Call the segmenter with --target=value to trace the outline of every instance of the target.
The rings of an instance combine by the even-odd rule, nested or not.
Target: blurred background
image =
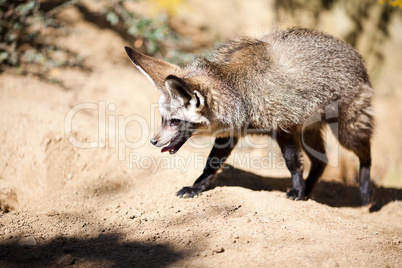
[[[326,32],[346,41],[357,49],[364,58],[376,92],[375,103],[377,126],[373,144],[373,166],[372,179],[378,186],[402,188],[402,104],[402,2],[381,0],[221,0],[217,1],[195,0],[82,0],[60,1],[54,0],[10,1],[0,0],[0,85],[3,97],[12,95],[25,100],[38,100],[46,104],[53,118],[44,118],[37,127],[38,117],[30,119],[27,115],[31,113],[24,103],[5,102],[2,118],[3,150],[1,173],[5,182],[1,188],[8,201],[18,190],[15,178],[39,173],[38,178],[63,176],[62,180],[70,181],[77,177],[76,173],[98,178],[90,174],[91,168],[96,171],[100,179],[112,171],[110,166],[92,162],[95,154],[70,149],[71,145],[63,142],[63,120],[68,109],[80,102],[104,99],[116,103],[120,113],[142,113],[140,109],[147,110],[150,102],[157,102],[158,92],[142,96],[133,107],[126,99],[135,99],[137,93],[131,91],[129,78],[134,71],[123,50],[125,44],[150,55],[181,65],[191,62],[195,55],[206,55],[218,43],[240,35],[251,35],[257,37],[274,29],[295,26],[307,27]],[[357,184],[358,161],[352,153],[341,150],[338,168],[329,168],[323,176],[352,185]],[[47,147],[55,144],[54,154],[47,151],[33,159],[26,158],[37,148]],[[85,122],[78,135],[90,140],[92,134],[85,132],[89,125]],[[98,149],[96,156],[104,164],[114,153],[101,157]],[[40,162],[42,158],[51,161],[39,167],[32,165],[36,161]],[[55,164],[55,158],[67,152],[71,152]],[[25,132],[24,125],[38,131]],[[36,112],[42,116],[47,113],[40,108]],[[54,107],[61,107],[58,116]],[[40,144],[31,145],[36,138]],[[36,135],[29,139],[23,135]],[[16,134],[9,134],[12,127]],[[82,157],[87,154],[86,160],[82,162]],[[59,122],[56,128],[52,122]],[[67,166],[64,159],[70,159]],[[134,106],[139,110],[133,111]]]
[[[334,0],[252,0],[248,1],[234,0],[207,1],[195,0],[124,0],[105,1],[101,0],[41,1],[9,1],[1,0],[0,4],[1,36],[0,56],[1,72],[9,66],[18,66],[21,72],[31,72],[41,76],[48,68],[62,66],[80,66],[82,58],[79,54],[75,55],[68,49],[57,43],[57,37],[66,33],[68,21],[59,14],[74,7],[82,15],[82,19],[94,23],[101,28],[109,28],[116,32],[132,46],[149,54],[180,64],[189,63],[195,54],[204,54],[215,44],[239,35],[250,35],[259,36],[275,28],[282,28],[290,26],[300,26],[324,31],[344,40],[356,48],[364,57],[379,95],[394,94],[402,79],[399,75],[398,65],[401,59],[402,29],[402,5],[401,1],[383,0],[360,1]],[[33,70],[28,67],[29,64],[39,64]]]
[[[346,41],[357,49],[363,55],[379,96],[395,95],[402,78],[399,71],[401,57],[402,35],[402,1],[382,0],[359,1],[337,0],[252,0],[248,1],[234,0],[207,1],[195,0],[124,0],[105,1],[101,0],[41,1],[9,1],[1,0],[0,56],[1,72],[10,67],[18,67],[21,73],[29,72],[41,76],[45,76],[44,72],[51,68],[62,66],[82,66],[82,55],[73,52],[57,42],[57,38],[68,31],[68,20],[60,14],[74,7],[81,15],[81,19],[92,22],[100,28],[108,28],[116,32],[132,46],[148,54],[179,64],[189,63],[195,54],[206,54],[215,44],[240,35],[253,35],[257,37],[275,28],[282,28],[290,26],[300,26],[324,31]],[[36,64],[35,68],[29,68],[30,64]]]

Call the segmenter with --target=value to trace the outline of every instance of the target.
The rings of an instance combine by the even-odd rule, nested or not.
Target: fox
[[[133,65],[160,91],[159,110],[162,118],[160,127],[150,141],[155,147],[162,147],[161,152],[177,153],[190,137],[198,135],[209,135],[215,139],[202,174],[196,179],[193,185],[184,187],[176,193],[178,197],[193,197],[210,188],[217,174],[241,138],[253,132],[272,137],[278,144],[291,177],[292,186],[285,195],[292,200],[306,200],[311,196],[313,189],[328,163],[324,143],[323,128],[335,121],[337,128],[331,128],[341,145],[355,154],[360,161],[359,180],[359,192],[362,205],[370,204],[373,195],[372,184],[370,180],[371,156],[371,141],[374,125],[372,99],[374,92],[362,57],[352,46],[341,40],[325,33],[309,29],[292,27],[285,29],[277,29],[259,38],[243,36],[235,38],[221,45],[217,45],[207,57],[197,56],[189,65],[182,67],[141,53],[129,47],[124,48]],[[303,180],[303,150],[310,160],[311,166],[307,178]]]

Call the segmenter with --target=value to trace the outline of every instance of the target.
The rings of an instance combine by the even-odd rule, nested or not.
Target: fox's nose
[[[159,142],[157,140],[153,139],[150,140],[151,144],[155,145]]]

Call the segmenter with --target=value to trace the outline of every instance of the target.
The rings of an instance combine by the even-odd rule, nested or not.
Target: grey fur
[[[213,98],[220,101],[212,102],[216,109],[223,111],[224,116],[215,115],[222,121],[236,130],[248,124],[255,128],[270,131],[277,129],[285,130],[304,123],[309,117],[318,112],[323,112],[326,105],[338,101],[341,114],[348,114],[348,110],[356,108],[350,105],[352,100],[364,103],[363,107],[359,107],[352,113],[359,113],[366,108],[366,117],[362,117],[357,123],[365,125],[368,131],[372,130],[371,101],[372,89],[362,58],[350,45],[331,36],[310,30],[292,28],[287,30],[277,31],[260,39],[240,38],[218,47],[214,52],[211,60],[199,59],[192,65],[185,69],[190,77],[209,73],[212,79],[222,80],[226,84],[210,89]],[[233,110],[226,111],[228,102]],[[222,100],[223,91],[226,97]],[[218,106],[225,106],[224,110]]]

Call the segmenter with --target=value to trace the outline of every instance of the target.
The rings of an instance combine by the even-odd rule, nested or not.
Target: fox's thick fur
[[[308,197],[326,165],[325,149],[321,131],[324,125],[331,120],[337,120],[338,128],[336,135],[340,143],[359,157],[360,163],[360,191],[362,203],[369,204],[371,196],[370,171],[371,162],[370,143],[373,127],[373,114],[371,101],[373,92],[362,58],[350,45],[327,34],[307,29],[292,28],[284,30],[279,30],[259,38],[240,37],[216,48],[209,59],[199,57],[190,65],[183,68],[146,56],[126,47],[127,54],[138,69],[145,74],[162,93],[160,100],[160,110],[162,117],[162,126],[151,142],[157,146],[166,146],[162,151],[176,152],[192,134],[215,134],[216,140],[203,173],[191,187],[185,187],[177,193],[182,197],[190,197],[198,194],[208,188],[219,168],[212,167],[211,160],[216,157],[223,163],[235,146],[239,137],[246,134],[247,129],[274,136],[282,151],[286,164],[292,174],[293,188],[287,193],[288,197],[299,200],[303,200]],[[305,150],[312,163],[310,173],[305,182],[302,177],[303,169],[301,158],[301,149]],[[324,155],[319,159],[315,158],[313,150]],[[317,117],[321,120],[312,119]]]

